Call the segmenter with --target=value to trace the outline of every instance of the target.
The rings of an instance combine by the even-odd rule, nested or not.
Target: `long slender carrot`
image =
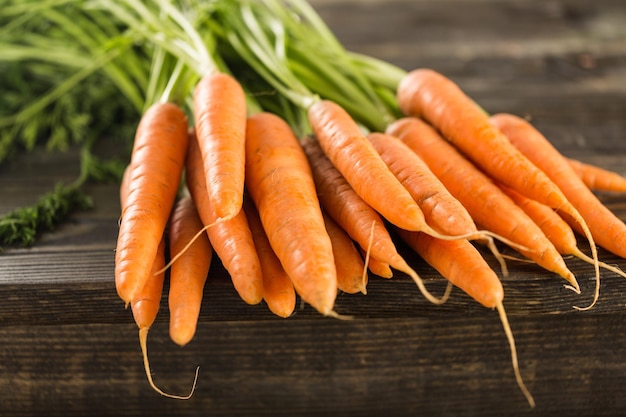
[[[170,254],[182,253],[178,260],[171,265],[168,300],[170,316],[170,322],[169,331],[171,339],[180,346],[186,345],[194,336],[196,329],[202,301],[204,286],[207,279],[212,259],[213,251],[207,234],[203,233],[195,239],[196,233],[202,229],[203,225],[193,201],[190,197],[183,197],[176,203],[168,225],[168,233]],[[194,238],[190,246],[185,246]]]
[[[367,278],[368,278],[364,260],[361,256],[361,254],[348,234],[334,221],[331,216],[323,212],[326,229],[331,240],[336,268],[337,274],[337,285],[338,289],[344,292],[352,294],[360,292],[366,295]]]
[[[292,282],[282,266],[271,246],[261,223],[257,209],[249,198],[244,198],[243,206],[254,241],[261,265],[263,276],[263,289],[264,299],[271,311],[278,316],[285,318],[291,316],[295,308],[296,302],[296,293]]]
[[[477,224],[525,247],[532,251],[518,250],[544,268],[558,274],[573,286],[574,290],[579,292],[579,286],[573,274],[567,267],[562,257],[536,224],[489,178],[440,135],[434,128],[419,118],[407,117],[394,122],[389,127],[387,131],[400,139],[422,158],[455,198],[463,204]]]
[[[429,264],[437,270],[441,275],[460,288],[485,307],[497,309],[511,350],[511,359],[515,377],[519,387],[531,406],[535,407],[535,401],[525,384],[520,373],[516,348],[514,339],[503,304],[504,292],[501,282],[477,249],[468,241],[464,239],[449,241],[439,239],[420,233],[398,230],[399,236]]]
[[[518,149],[513,145],[501,131],[492,124],[488,115],[451,80],[439,73],[429,69],[418,69],[408,73],[399,84],[397,91],[399,105],[404,114],[424,117],[483,171],[496,180],[528,197],[568,214],[580,225],[589,244],[595,263],[594,267],[598,286],[600,277],[597,250],[593,236],[585,219],[579,211],[581,207],[574,205],[555,182],[555,178],[546,174],[542,169],[538,160],[531,161]],[[552,159],[547,154],[543,154],[543,163]]]
[[[167,393],[158,388],[154,382],[152,377],[148,358],[147,343],[147,339],[149,331],[156,319],[160,306],[165,276],[164,266],[165,264],[166,240],[164,234],[160,240],[155,257],[150,270],[150,274],[146,283],[130,302],[133,318],[139,329],[139,339],[143,357],[144,367],[149,384],[156,392],[167,397],[178,399],[189,399],[194,392],[198,374],[198,368],[196,374],[192,388],[188,395],[184,396],[175,395]],[[126,206],[130,192],[130,180],[132,172],[130,165],[124,170],[120,188],[120,200],[122,211],[126,208]]]
[[[589,256],[580,250],[573,230],[567,222],[553,209],[538,202],[527,198],[507,187],[500,185],[504,192],[519,206],[525,211],[528,215],[542,230],[547,237],[561,254],[574,256],[588,263],[593,264],[593,259]],[[626,277],[626,273],[618,268],[603,262],[599,262],[600,267],[604,268],[621,276]]]
[[[179,107],[171,103],[158,103],[149,108],[142,117],[136,133],[129,170],[128,186],[129,190],[126,203],[122,212],[116,248],[115,265],[115,280],[118,296],[127,303],[131,302],[147,281],[150,275],[150,269],[176,197],[184,165],[185,155],[187,148],[187,117]]]
[[[194,115],[196,132],[200,146],[205,174],[208,197],[217,219],[226,219],[234,217],[240,210],[242,206],[244,186],[245,154],[245,142],[246,104],[244,91],[238,81],[230,75],[217,72],[211,72],[201,78],[194,91]]]
[[[586,235],[587,231],[585,225],[589,228],[594,240],[601,246],[619,256],[626,257],[626,224],[604,205],[576,174],[565,158],[533,125],[523,118],[510,114],[502,114],[490,117],[491,122],[506,135],[511,144],[548,175],[559,188],[584,220],[584,225],[567,210],[563,211],[572,217]],[[596,274],[596,289],[593,302],[590,307],[595,303],[599,295],[600,277]],[[597,261],[597,254],[593,245],[592,250],[592,258]]]
[[[565,158],[575,172],[589,189],[600,191],[619,192],[619,193],[626,192],[626,177],[616,172],[594,165],[570,158]]]
[[[258,210],[263,226],[271,245],[293,283],[296,290],[302,299],[324,315],[332,315],[337,291],[337,279],[331,241],[326,231],[316,190],[308,162],[298,140],[288,124],[282,119],[272,113],[262,112],[250,116],[247,121],[246,144],[246,186]]]
[[[311,168],[321,204],[328,213],[348,234],[364,250],[375,260],[371,265],[375,268],[377,261],[405,273],[410,276],[427,299],[438,304],[445,301],[445,295],[439,299],[430,294],[419,276],[398,253],[396,248],[381,216],[366,202],[359,196],[325,154],[317,140],[307,137],[302,140],[302,146],[307,156]],[[383,273],[388,274],[386,268],[381,271],[373,272],[378,274]]]
[[[204,225],[213,225],[206,229],[211,245],[229,274],[236,290],[242,299],[249,304],[258,304],[263,298],[263,283],[262,270],[251,232],[244,211],[240,210],[233,218],[225,221],[219,221],[208,198],[204,172],[199,146],[192,129],[190,133],[189,147],[186,164],[186,183]]]

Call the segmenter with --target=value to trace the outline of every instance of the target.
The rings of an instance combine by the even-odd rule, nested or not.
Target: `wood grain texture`
[[[93,186],[88,190],[94,199],[95,209],[77,214],[31,248],[6,250],[0,256],[0,416],[197,416],[426,416],[623,416],[626,412],[626,353],[622,339],[626,336],[626,280],[604,271],[599,303],[592,311],[576,312],[571,306],[590,303],[593,292],[593,267],[575,259],[566,260],[577,275],[583,291],[579,297],[563,287],[563,280],[528,264],[510,263],[511,276],[503,280],[506,306],[517,344],[522,374],[538,405],[534,411],[529,408],[513,379],[508,348],[496,311],[486,310],[456,289],[445,306],[428,305],[410,279],[399,273],[390,281],[371,277],[367,295],[338,295],[337,311],[354,317],[344,321],[321,317],[309,306],[299,307],[293,317],[283,320],[272,315],[264,304],[249,306],[239,299],[219,261],[214,262],[207,284],[196,338],[182,349],[169,340],[166,299],[148,341],[155,382],[167,390],[183,393],[189,389],[196,365],[201,367],[196,395],[186,403],[160,397],[148,386],[141,361],[136,325],[114,291],[113,266],[119,204],[116,186]],[[347,48],[385,59],[407,69],[423,66],[434,68],[453,78],[488,111],[506,111],[529,116],[566,155],[626,173],[626,4],[621,0],[567,0],[546,2],[538,0],[416,0],[312,0],[313,4]],[[77,173],[76,154],[47,155],[43,152],[21,157],[0,168],[0,213],[31,203],[58,181],[71,181]],[[402,245],[401,250],[435,293],[442,293],[446,283]],[[626,197],[607,193],[600,196],[622,219],[626,219]],[[626,268],[626,262],[600,250],[602,260]]]

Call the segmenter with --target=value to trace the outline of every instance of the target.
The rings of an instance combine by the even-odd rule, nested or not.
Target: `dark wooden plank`
[[[324,318],[305,305],[286,321],[273,316],[264,305],[248,306],[239,299],[220,263],[215,261],[207,286],[196,338],[182,350],[173,344],[167,335],[167,299],[151,334],[149,343],[155,380],[169,391],[186,392],[197,364],[201,367],[198,391],[189,402],[164,399],[149,388],[142,366],[135,325],[114,291],[113,260],[119,205],[116,186],[91,186],[88,190],[95,200],[95,209],[76,214],[30,249],[11,249],[0,255],[0,412],[1,416],[168,415],[369,416],[396,415],[488,416],[519,415],[621,416],[626,410],[622,387],[626,381],[626,354],[618,337],[626,333],[624,311],[626,280],[604,272],[600,299],[593,311],[577,312],[571,306],[588,304],[594,289],[592,266],[573,259],[566,261],[579,277],[583,291],[580,297],[565,289],[561,279],[530,264],[511,264],[511,276],[504,280],[506,306],[517,343],[522,373],[538,404],[532,411],[516,386],[511,369],[509,351],[496,313],[479,305],[456,289],[445,306],[432,306],[423,299],[409,278],[399,273],[390,281],[371,276],[367,296],[339,294],[336,311],[355,317],[347,321]],[[626,143],[622,137],[626,129],[626,5],[622,0],[544,2],[537,0],[343,1],[313,0],[314,5],[348,48],[387,59],[406,69],[422,66],[435,67],[453,78],[489,111],[508,111],[531,116],[563,153],[626,173]],[[76,152],[64,154],[35,153],[0,168],[0,214],[29,203],[59,181],[70,182],[78,175]],[[402,250],[435,293],[442,293],[446,283],[401,245]],[[626,197],[607,194],[600,196],[622,219],[626,219]],[[602,260],[623,266],[625,262],[601,250]]]

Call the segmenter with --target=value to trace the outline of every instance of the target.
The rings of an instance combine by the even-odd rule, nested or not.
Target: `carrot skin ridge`
[[[238,81],[227,73],[211,72],[201,78],[195,88],[193,97],[194,107],[195,128],[201,151],[209,200],[215,212],[217,219],[223,218],[228,219],[234,216],[241,210],[244,190],[246,101],[243,89]]]
[[[180,346],[186,345],[193,337],[195,333],[203,296],[203,289],[209,273],[213,252],[207,233],[202,233],[183,253],[178,261],[172,265],[170,272],[170,282],[168,300],[170,319],[169,333],[172,340]],[[190,197],[184,197],[176,203],[169,223],[168,230],[170,253],[179,253],[194,236],[195,231],[202,228],[202,224],[193,201]]]
[[[271,245],[301,298],[323,315],[332,315],[337,291],[337,279],[331,241],[326,231],[320,205],[308,161],[296,136],[285,121],[272,113],[261,112],[248,117],[246,136],[246,187],[254,202]]]
[[[176,197],[182,174],[187,146],[187,117],[179,107],[171,103],[158,103],[149,108],[142,117],[137,129],[129,170],[128,185],[129,189],[122,212],[116,247],[115,264],[115,277],[116,289],[121,299],[127,303],[131,302],[148,280],[152,263]]]
[[[186,183],[199,214],[203,224],[212,225],[206,231],[214,251],[218,256],[229,274],[237,292],[244,302],[251,305],[259,303],[263,298],[263,280],[261,268],[251,232],[244,211],[240,210],[232,219],[219,221],[208,199],[204,172],[198,143],[192,130],[190,134],[192,138],[189,142],[189,147],[186,164]]]

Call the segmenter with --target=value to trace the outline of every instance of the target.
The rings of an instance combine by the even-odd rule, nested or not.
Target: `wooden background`
[[[538,405],[531,410],[514,381],[509,350],[496,312],[481,307],[456,289],[444,306],[430,306],[408,278],[399,273],[390,281],[371,277],[367,296],[338,295],[337,311],[355,316],[348,322],[322,317],[305,305],[290,319],[275,318],[264,305],[247,306],[237,296],[221,266],[215,261],[207,286],[197,336],[183,349],[169,340],[166,302],[148,340],[155,381],[166,390],[183,393],[189,389],[195,367],[200,366],[199,382],[193,399],[184,402],[162,398],[147,385],[132,317],[114,293],[113,258],[119,209],[116,187],[92,186],[89,190],[97,205],[94,210],[77,214],[30,249],[13,249],[0,254],[0,416],[131,416],[135,415],[174,416],[418,416],[536,416],[620,416],[626,414],[626,308],[626,279],[605,272],[598,306],[588,312],[576,312],[571,306],[588,304],[593,294],[593,268],[575,260],[567,260],[584,289],[579,297],[567,291],[560,279],[531,265],[511,264],[511,276],[504,280],[505,302],[517,344],[522,374]],[[313,4],[348,48],[382,58],[405,68],[432,67],[451,77],[489,112],[505,111],[530,116],[563,153],[626,173],[626,8],[624,0],[499,0],[388,0],[344,1],[314,0]],[[0,167],[0,214],[31,202],[58,181],[71,181],[78,171],[76,153],[62,155],[32,154]],[[443,291],[446,283],[405,249],[401,248],[434,291]],[[626,197],[605,194],[600,197],[622,218],[626,220]],[[600,250],[601,259],[625,267],[626,262]]]

